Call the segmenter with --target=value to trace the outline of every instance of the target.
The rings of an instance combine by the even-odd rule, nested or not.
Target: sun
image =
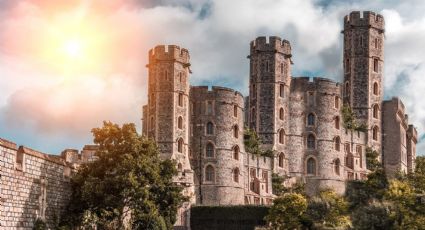
[[[68,57],[73,59],[82,58],[84,54],[83,43],[80,39],[72,38],[71,39],[65,40],[63,46],[63,50],[65,55]]]

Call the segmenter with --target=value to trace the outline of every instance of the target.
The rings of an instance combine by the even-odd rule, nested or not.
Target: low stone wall
[[[44,220],[51,229],[62,213],[68,203],[71,193],[69,181],[69,177],[71,173],[71,169],[63,159],[58,156],[48,155],[22,146],[17,148],[16,144],[0,138],[0,219],[1,229],[32,229],[33,225],[37,218]]]

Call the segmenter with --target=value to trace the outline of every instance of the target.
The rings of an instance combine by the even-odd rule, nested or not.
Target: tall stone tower
[[[384,59],[384,19],[382,15],[367,11],[363,12],[363,16],[360,11],[354,11],[344,17],[344,28],[343,32],[344,38],[343,62],[344,70],[344,87],[343,92],[344,102],[350,106],[354,112],[357,119],[360,123],[367,125],[368,131],[367,133],[368,145],[381,152],[382,146],[381,133],[382,135],[382,117],[381,113],[383,92],[382,88]]]
[[[173,179],[175,183],[181,184],[187,188],[184,191],[185,195],[192,197],[194,192],[193,185],[193,172],[190,165],[188,156],[189,150],[189,76],[190,70],[189,53],[187,50],[174,45],[165,46],[160,45],[149,51],[148,78],[148,105],[144,107],[144,134],[151,138],[155,139],[160,151],[161,155],[164,159],[172,159],[176,160],[177,164],[178,175]],[[185,226],[186,215],[187,207],[183,207],[179,212],[177,225]]]
[[[249,117],[248,123],[250,128],[256,131],[262,141],[264,148],[275,150],[279,154],[285,154],[286,137],[288,132],[288,120],[289,114],[288,110],[290,86],[291,82],[291,47],[289,42],[278,37],[270,36],[267,42],[267,37],[259,37],[250,43],[250,54],[248,57],[250,60],[250,68]]]

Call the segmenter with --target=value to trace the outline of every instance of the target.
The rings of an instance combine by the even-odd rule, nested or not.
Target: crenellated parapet
[[[179,46],[175,45],[169,45],[167,46],[163,45],[159,45],[154,48],[150,50],[149,51],[149,64],[154,63],[158,61],[176,61],[181,63],[190,65],[189,60],[190,60],[190,56],[188,50],[184,48],[180,48]]]
[[[250,43],[251,54],[260,51],[274,52],[278,52],[290,57],[292,56],[291,51],[291,46],[289,41],[287,40],[282,40],[280,37],[276,36],[270,36],[267,41],[267,37],[261,36],[262,37],[258,37]]]
[[[362,16],[360,11],[354,11],[344,17],[344,30],[353,27],[371,27],[382,31],[383,33],[385,26],[384,17],[381,15],[374,12],[368,11],[364,11]]]

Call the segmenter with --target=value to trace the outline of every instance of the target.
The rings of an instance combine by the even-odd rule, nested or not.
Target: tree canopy
[[[173,176],[177,173],[175,162],[168,160],[160,160],[158,149],[154,142],[138,134],[134,124],[125,124],[121,126],[110,122],[104,122],[103,127],[92,129],[95,144],[99,147],[96,152],[97,160],[81,166],[71,180],[72,186],[72,195],[71,202],[68,208],[68,215],[64,218],[66,225],[75,226],[96,227],[102,229],[122,229],[126,227],[132,229],[171,229],[176,219],[177,209],[186,198],[181,195],[182,188],[175,185],[172,181]]]

